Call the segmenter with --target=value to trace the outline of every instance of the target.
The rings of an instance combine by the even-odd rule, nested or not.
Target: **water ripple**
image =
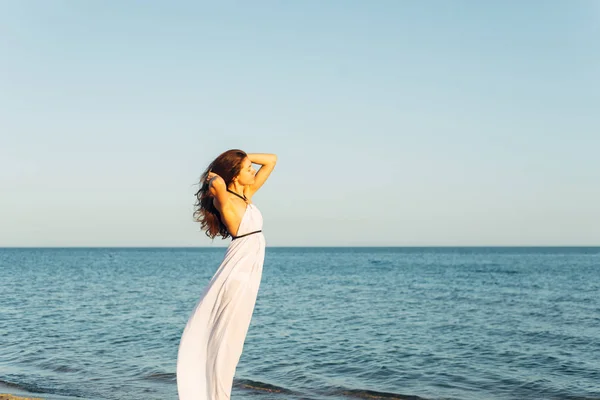
[[[596,355],[600,353],[600,248],[511,248],[335,249],[269,248],[256,308],[235,379],[233,398],[287,399],[491,399],[600,399],[600,366]],[[16,389],[44,394],[47,399],[140,400],[176,398],[176,355],[181,332],[203,288],[222,259],[223,249],[0,249],[0,276],[6,288],[0,307],[0,383]]]

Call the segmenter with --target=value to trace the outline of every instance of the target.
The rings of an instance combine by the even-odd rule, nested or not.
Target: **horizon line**
[[[600,248],[600,244],[588,245],[577,244],[579,245],[289,245],[265,246],[268,248]],[[161,248],[166,249],[176,248],[187,249],[199,249],[222,248],[229,247],[224,245],[217,246],[0,246],[0,249],[157,249]]]

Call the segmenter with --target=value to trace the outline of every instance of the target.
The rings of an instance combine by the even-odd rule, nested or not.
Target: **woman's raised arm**
[[[257,172],[255,176],[255,180],[253,184],[249,188],[249,193],[246,195],[252,196],[266,181],[269,176],[273,170],[277,162],[277,157],[275,154],[263,153],[246,153],[251,162],[262,166]]]

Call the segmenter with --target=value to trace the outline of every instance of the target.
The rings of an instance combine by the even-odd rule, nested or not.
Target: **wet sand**
[[[0,394],[0,400],[44,400],[40,398],[26,397],[21,397],[8,394]]]

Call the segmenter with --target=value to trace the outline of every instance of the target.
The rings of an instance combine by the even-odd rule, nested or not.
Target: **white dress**
[[[180,400],[225,400],[230,398],[235,370],[241,355],[254,308],[261,279],[265,252],[265,238],[261,232],[252,233],[262,229],[263,219],[259,209],[253,204],[248,204],[241,221],[236,238],[231,241],[221,264],[203,292],[183,332],[179,346],[177,364],[177,387]]]

